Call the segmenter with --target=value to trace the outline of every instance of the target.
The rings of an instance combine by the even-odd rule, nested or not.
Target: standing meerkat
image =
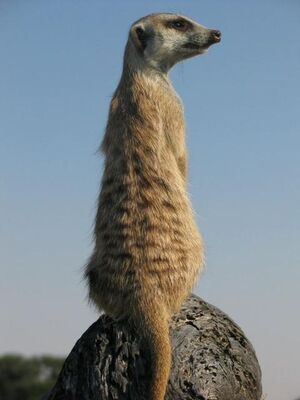
[[[141,336],[151,362],[151,376],[148,400],[164,400],[171,364],[171,350],[169,334],[169,319],[177,311],[194,286],[196,278],[203,266],[203,247],[201,237],[196,225],[187,191],[187,157],[183,107],[180,99],[174,90],[167,74],[171,67],[179,61],[204,53],[210,45],[220,41],[221,32],[203,27],[189,18],[173,14],[153,14],[136,21],[131,27],[125,51],[122,77],[111,102],[106,130],[102,144],[105,162],[95,226],[95,248],[86,268],[85,274],[89,287],[89,297],[96,306],[115,319],[127,319]]]

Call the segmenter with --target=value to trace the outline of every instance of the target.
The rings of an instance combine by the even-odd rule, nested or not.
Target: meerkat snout
[[[199,26],[196,32],[192,32],[187,38],[187,41],[183,45],[184,48],[192,51],[189,55],[188,53],[186,58],[205,53],[211,45],[217,43],[221,41],[221,33],[219,30],[209,29],[199,25]]]

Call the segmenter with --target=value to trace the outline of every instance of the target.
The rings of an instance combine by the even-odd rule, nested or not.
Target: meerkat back
[[[86,269],[85,275],[88,282],[90,299],[102,310],[115,319],[126,319],[140,334],[151,365],[151,375],[148,400],[164,400],[171,364],[171,350],[168,325],[170,317],[179,307],[192,288],[203,263],[203,249],[201,237],[194,220],[193,213],[186,189],[187,165],[183,109],[181,103],[168,78],[168,71],[176,63],[187,58],[201,54],[212,44],[220,41],[220,32],[206,28],[188,18],[172,14],[153,14],[136,21],[131,27],[125,51],[122,77],[111,102],[106,130],[102,145],[105,162],[95,226],[95,247]]]

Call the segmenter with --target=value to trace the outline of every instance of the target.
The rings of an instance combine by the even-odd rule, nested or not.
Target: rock
[[[170,328],[173,353],[172,369],[170,377],[166,400],[259,400],[262,394],[261,371],[253,347],[240,328],[224,313],[193,294],[192,294],[183,305],[179,313],[173,317]],[[145,400],[150,368],[145,354],[140,346],[138,332],[135,333],[129,330],[125,322],[115,322],[104,314],[85,332],[75,345],[65,362],[56,384],[44,400],[116,400]]]

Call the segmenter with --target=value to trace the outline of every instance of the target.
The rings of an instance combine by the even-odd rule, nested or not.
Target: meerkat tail
[[[164,400],[168,382],[171,366],[171,348],[169,332],[169,323],[167,313],[157,304],[148,304],[147,307],[143,307],[138,314],[134,324],[139,331],[145,346],[150,363],[151,373],[151,377],[149,385],[149,389],[147,400]]]

